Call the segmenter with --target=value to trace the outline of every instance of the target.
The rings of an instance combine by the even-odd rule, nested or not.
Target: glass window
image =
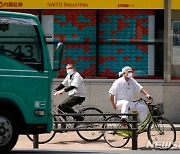
[[[18,61],[30,67],[39,71],[42,71],[43,69],[42,51],[41,44],[39,36],[37,32],[37,27],[36,22],[35,22],[31,19],[12,18],[10,17],[1,17],[0,20],[0,54],[4,56],[8,56],[8,57]]]
[[[156,79],[163,78],[163,28],[164,30],[163,23],[163,11],[159,10],[100,10],[99,13],[100,14],[99,21],[99,59],[99,75],[103,77],[113,78],[118,77],[118,73],[123,67],[128,65],[132,67],[134,71],[135,78],[144,78]]]
[[[172,30],[173,40],[172,55],[171,54],[172,62],[171,60],[172,64],[171,71],[171,76],[172,80],[180,80],[180,10],[172,10]]]
[[[51,41],[56,43],[60,41],[65,43],[65,49],[61,63],[63,68],[68,63],[73,63],[79,72],[86,78],[118,78],[118,73],[124,66],[128,65],[132,67],[135,73],[135,78],[152,79],[163,79],[164,49],[164,10],[145,10],[141,9],[137,10],[110,10],[107,9],[103,10],[43,10],[43,16],[46,16],[46,20],[52,21],[48,26],[44,26],[46,33],[51,35],[46,36],[52,36],[48,44],[51,45]],[[65,76],[65,71],[61,71],[59,78]],[[46,25],[47,22],[42,24]],[[50,31],[51,28],[54,31]]]

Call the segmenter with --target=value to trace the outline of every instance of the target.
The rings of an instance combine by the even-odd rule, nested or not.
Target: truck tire
[[[12,116],[12,111],[11,113],[7,111],[4,111],[0,110],[0,153],[3,152],[7,152],[11,150],[15,145],[17,141],[19,136],[18,129],[18,125],[15,120],[13,114]]]

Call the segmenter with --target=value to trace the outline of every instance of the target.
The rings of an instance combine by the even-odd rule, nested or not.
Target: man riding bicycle
[[[143,122],[147,116],[148,114],[148,109],[146,105],[138,103],[139,102],[133,102],[133,98],[134,90],[138,91],[136,92],[142,92],[149,100],[151,97],[141,85],[133,78],[132,69],[131,67],[127,66],[122,69],[123,76],[117,79],[113,84],[109,91],[110,96],[110,100],[114,109],[121,110],[121,113],[124,114],[128,114],[130,109],[130,111],[137,111],[139,116],[138,117],[140,122]],[[125,121],[127,117],[128,116],[122,116],[122,121]]]
[[[62,83],[54,90],[54,95],[64,94],[62,93],[67,92],[68,92],[69,97],[61,103],[58,107],[61,110],[67,113],[77,113],[71,108],[74,106],[78,104],[81,104],[85,99],[85,92],[86,92],[83,78],[81,76],[75,69],[73,65],[74,64],[67,64],[66,67],[67,76],[66,77]],[[74,118],[78,121],[82,121],[84,118],[81,116],[74,116]],[[67,88],[66,86],[67,84]]]

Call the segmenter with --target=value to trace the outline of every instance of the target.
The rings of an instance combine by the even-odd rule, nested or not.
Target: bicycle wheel
[[[39,139],[38,143],[40,144],[44,144],[52,140],[56,133],[56,132],[52,130],[50,133],[39,134]],[[27,136],[32,142],[33,140],[33,135],[28,134]],[[53,129],[57,129],[58,125],[57,124],[53,124]],[[54,121],[57,121],[55,117],[54,116]]]
[[[104,138],[105,140],[111,147],[118,148],[124,147],[128,142],[130,138],[130,133],[132,132],[128,132],[131,130],[106,130],[108,131],[104,131]],[[129,124],[128,123],[125,127],[121,125],[121,123],[112,123],[114,122],[121,122],[121,118],[118,116],[111,116],[106,119],[106,121],[111,122],[113,122],[111,123],[105,123],[103,127],[107,129],[114,129],[121,128],[125,129],[130,128]]]
[[[151,122],[148,127],[148,133],[147,131],[148,136],[148,140],[149,139],[151,143],[151,147],[152,147],[156,149],[165,150],[170,149],[173,145],[176,139],[176,131],[173,125],[167,119],[160,117],[158,117],[158,118],[153,121],[155,122]]]
[[[88,114],[101,114],[98,116],[86,116],[84,117],[84,121],[90,122],[97,121],[95,122],[100,121],[104,121],[105,117],[101,115],[102,111],[97,108],[93,107],[88,107],[90,108],[85,108],[79,113]],[[88,141],[94,141],[98,140],[103,136],[103,132],[101,131],[77,131],[77,133],[83,140]],[[92,123],[90,124],[82,124],[78,125],[78,127],[83,128],[102,128],[102,125],[104,124],[98,123]]]

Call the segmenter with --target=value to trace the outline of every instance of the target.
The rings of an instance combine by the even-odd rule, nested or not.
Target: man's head
[[[122,72],[125,78],[128,79],[132,78],[133,74],[132,76],[132,68],[128,66],[125,66],[122,70]]]
[[[73,64],[70,63],[66,65],[66,68],[67,74],[72,75],[74,73],[75,69],[73,65]]]

